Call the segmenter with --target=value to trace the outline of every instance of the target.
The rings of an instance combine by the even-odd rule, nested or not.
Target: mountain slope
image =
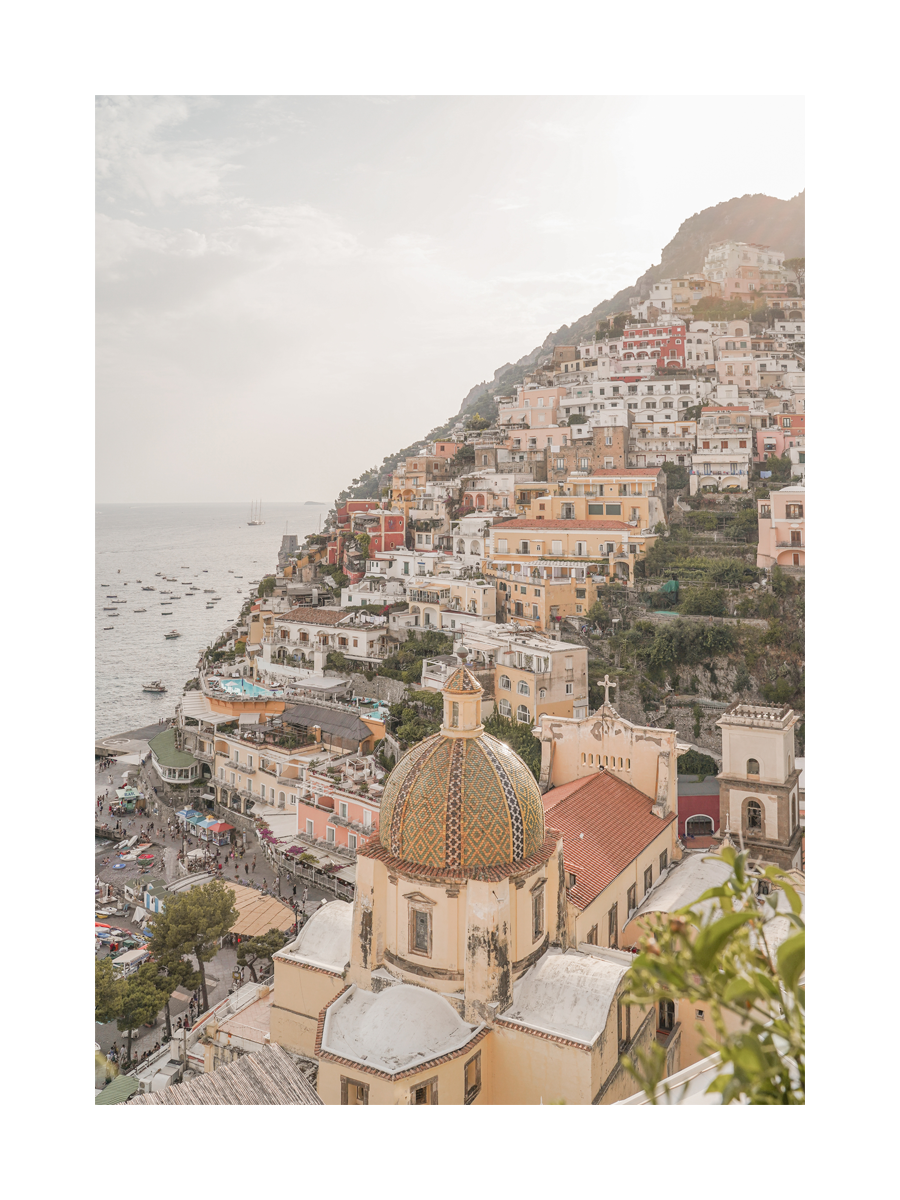
[[[480,410],[488,418],[496,413],[493,392],[512,387],[521,380],[526,370],[556,345],[577,343],[593,334],[598,319],[626,310],[634,297],[647,298],[652,284],[666,278],[701,271],[709,244],[729,238],[762,243],[784,252],[787,258],[805,256],[805,191],[786,201],[761,194],[749,194],[731,199],[696,213],[684,221],[672,239],[662,250],[659,264],[650,266],[632,285],[623,289],[571,324],[562,326],[514,364],[507,363],[496,369],[492,380],[476,384],[465,397],[459,410],[447,423],[430,432],[429,437],[445,435],[458,416]],[[341,494],[340,499],[374,497],[379,494],[378,476],[392,470],[405,454],[413,452],[417,444],[386,457],[380,467],[364,474],[357,483]]]

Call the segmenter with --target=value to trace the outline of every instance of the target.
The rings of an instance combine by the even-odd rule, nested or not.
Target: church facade
[[[318,1094],[328,1104],[448,1104],[613,1103],[636,1090],[618,1065],[620,1054],[648,1044],[656,1036],[656,1010],[621,1003],[631,956],[613,947],[572,943],[562,834],[553,825],[534,777],[514,751],[485,733],[481,721],[482,687],[464,663],[444,684],[444,720],[440,732],[413,747],[392,771],[383,796],[378,837],[359,851],[354,904],[335,901],[316,912],[295,941],[275,956],[275,996],[271,1024],[272,1040],[318,1061]]]

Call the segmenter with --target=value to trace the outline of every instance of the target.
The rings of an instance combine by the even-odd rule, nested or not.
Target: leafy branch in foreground
[[[732,1068],[719,1073],[706,1091],[721,1092],[723,1104],[742,1098],[752,1104],[805,1104],[805,985],[801,982],[805,965],[805,933],[801,900],[785,872],[771,865],[758,875],[747,874],[747,855],[725,845],[719,857],[731,866],[733,874],[720,885],[709,889],[693,904],[672,913],[650,917],[629,975],[625,1002],[634,1005],[681,999],[704,1005],[715,1034],[711,1038],[700,1025],[702,1053],[720,1052],[722,1063]],[[649,1052],[621,1058],[623,1068],[654,1102],[661,1084],[664,1089],[665,1051],[655,1042]],[[772,921],[787,922],[787,936],[780,940]],[[770,895],[756,896],[758,880],[769,882]]]

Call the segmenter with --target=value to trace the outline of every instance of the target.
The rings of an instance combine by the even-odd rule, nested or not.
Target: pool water
[[[241,678],[223,679],[219,685],[225,690],[236,695],[244,695],[252,698],[261,697],[272,697],[281,695],[281,691],[268,689]]]

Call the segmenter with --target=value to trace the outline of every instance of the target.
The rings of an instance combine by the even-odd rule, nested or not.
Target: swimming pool
[[[281,689],[268,689],[241,678],[228,678],[220,681],[219,685],[222,689],[235,695],[244,695],[252,698],[263,697],[276,697],[281,695]]]

